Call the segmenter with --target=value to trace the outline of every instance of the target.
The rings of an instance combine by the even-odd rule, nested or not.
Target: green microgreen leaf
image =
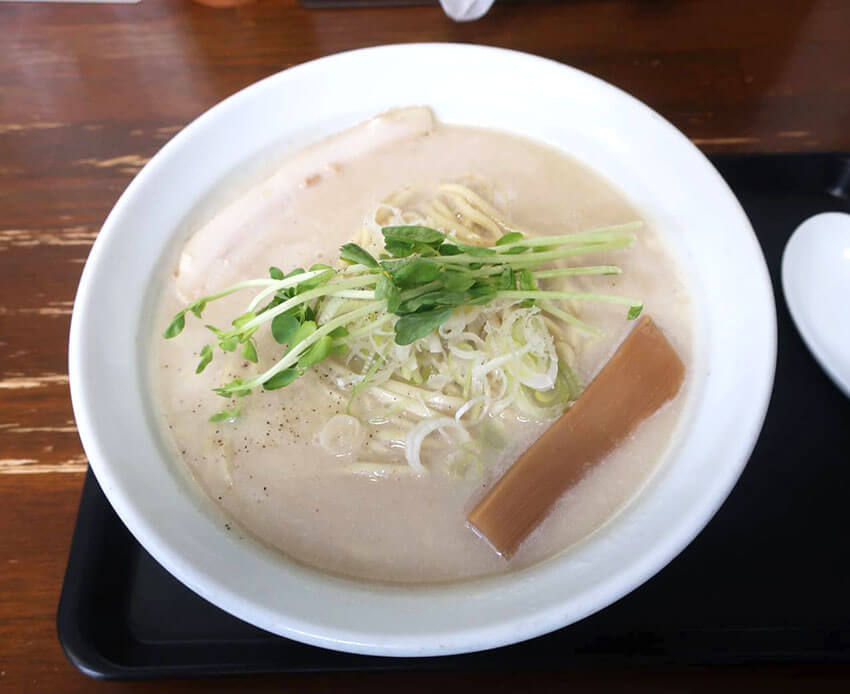
[[[509,267],[506,267],[499,276],[498,285],[498,289],[503,290],[514,289],[516,285],[515,274],[513,270]]]
[[[246,312],[241,315],[232,321],[232,325],[237,328],[241,328],[243,325],[256,318],[256,313],[252,312]]]
[[[450,291],[465,291],[474,285],[476,281],[475,277],[471,276],[467,272],[447,271],[443,274],[442,280],[444,288]]]
[[[393,281],[398,287],[405,288],[410,288],[433,281],[440,275],[442,270],[441,265],[428,260],[417,258],[410,259],[412,260],[405,261],[398,267],[391,271]]]
[[[397,312],[401,314],[413,313],[424,307],[432,307],[439,306],[454,307],[463,303],[465,295],[463,292],[440,290],[427,292],[403,302]]]
[[[321,338],[316,342],[299,358],[298,363],[299,369],[306,369],[324,360],[330,355],[333,344],[333,339],[329,334]]]
[[[467,291],[466,300],[473,305],[483,305],[488,303],[494,299],[498,289],[496,285],[491,283],[478,283]]]
[[[539,289],[532,273],[529,269],[525,268],[519,272],[519,290],[534,290]]]
[[[202,313],[205,308],[207,304],[207,299],[204,298],[192,304],[189,308],[196,317],[200,318],[202,317]]]
[[[461,252],[474,257],[483,257],[496,255],[496,251],[488,247],[463,244],[457,244],[457,246]]]
[[[516,242],[522,240],[524,237],[522,233],[516,232],[509,232],[506,233],[496,241],[496,246],[500,246]]]
[[[643,308],[643,303],[637,304],[630,307],[627,315],[628,320],[633,320],[637,318],[641,315]]]
[[[260,315],[283,302],[285,300],[277,294],[264,306],[256,311],[257,315]]]
[[[258,326],[249,329],[245,331],[240,332],[238,337],[240,343],[244,343],[251,339],[251,338],[257,330]]]
[[[291,350],[293,346],[301,342],[315,332],[317,328],[316,322],[312,320],[307,320],[300,325],[292,336],[289,349]]]
[[[275,266],[271,266],[269,269],[269,274],[272,279],[280,281],[284,279],[284,273],[279,268]]]
[[[223,397],[241,397],[250,394],[251,390],[250,388],[245,386],[243,380],[240,378],[235,378],[230,382],[212,390]]]
[[[297,285],[279,290],[275,296],[281,300],[285,300],[294,296],[297,292]],[[288,279],[307,272],[302,268],[296,268],[285,275],[283,279]]]
[[[348,330],[345,326],[339,326],[330,332],[329,336],[334,339],[338,339],[346,337],[350,334]]]
[[[219,342],[219,348],[226,352],[230,352],[234,351],[237,347],[239,343],[238,335],[228,335],[227,337],[223,337]]]
[[[503,255],[515,255],[524,253],[529,250],[529,246],[519,245],[508,248],[500,253]]]
[[[182,310],[175,315],[171,322],[167,327],[163,334],[164,339],[170,339],[180,334],[185,326],[185,310]]]
[[[387,311],[394,314],[398,309],[400,302],[400,295],[398,289],[390,278],[385,275],[380,275],[377,281],[375,295],[377,299],[385,299],[387,302]]]
[[[297,379],[300,374],[299,370],[295,368],[289,368],[281,371],[271,377],[263,383],[263,388],[266,390],[275,390],[287,386]]]
[[[414,244],[413,247],[414,253],[418,254],[421,257],[435,257],[439,255],[438,250],[434,247],[429,245],[423,244]]]
[[[444,243],[437,249],[440,256],[449,256],[458,255],[462,253],[461,249],[455,244]]]
[[[502,246],[515,243],[524,239],[524,236],[518,232],[508,232],[501,237],[495,244],[497,246]],[[500,252],[503,254],[510,255],[523,253],[528,250],[528,246],[524,245],[517,245]]]
[[[412,244],[425,244],[431,246],[436,246],[443,242],[446,237],[444,233],[438,230],[429,227],[417,225],[406,225],[402,226],[390,226],[382,228],[382,233],[386,242],[398,242]]]
[[[531,271],[524,267],[519,273],[519,289],[533,291],[538,289],[538,286]],[[520,305],[525,308],[534,305],[534,299],[528,299],[523,301]]]
[[[289,344],[298,328],[300,323],[296,317],[288,313],[282,313],[273,318],[271,324],[271,332],[273,337],[278,344]]]
[[[258,357],[256,349],[252,341],[248,340],[243,343],[242,350],[242,354],[243,358],[253,363],[258,363]]]
[[[414,252],[414,248],[412,244],[400,242],[387,242],[385,245],[385,250],[389,255],[389,257],[402,258],[408,257]]]
[[[200,374],[213,359],[213,353],[212,349],[210,345],[204,345],[199,354],[200,358],[199,364],[196,368],[195,373]]]
[[[315,264],[310,269],[311,271],[318,270],[323,270],[325,271],[310,279],[298,284],[295,293],[298,294],[318,287],[328,282],[336,275],[336,271],[329,266],[321,264]]]
[[[239,418],[241,411],[241,403],[238,403],[237,406],[232,409],[219,411],[211,416],[208,421],[213,422],[233,421]]]
[[[376,269],[380,267],[377,260],[367,251],[355,243],[347,243],[342,246],[340,256],[343,261],[353,264],[360,264],[372,269]]]
[[[395,325],[395,342],[400,345],[408,345],[425,336],[440,326],[452,315],[453,307],[436,309],[410,314],[399,318]]]

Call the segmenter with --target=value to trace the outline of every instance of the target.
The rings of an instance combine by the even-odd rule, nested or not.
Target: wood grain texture
[[[455,25],[434,6],[305,10],[293,0],[264,0],[234,9],[218,10],[179,0],[143,0],[139,5],[0,4],[0,411],[0,692],[164,691],[268,691],[310,689],[329,691],[472,689],[500,691],[580,686],[613,691],[626,681],[634,691],[714,691],[731,683],[762,691],[845,688],[849,669],[837,667],[794,667],[700,671],[547,673],[503,675],[392,675],[267,678],[169,683],[92,683],[65,662],[55,636],[54,618],[85,462],[73,422],[67,387],[67,334],[75,288],[87,254],[108,211],[130,179],[161,146],[189,121],[232,92],[288,66],[334,52],[390,42],[423,41],[475,42],[533,52],[584,69],[626,89],[662,113],[707,152],[850,150],[850,4],[842,0],[693,0],[572,0],[499,4],[482,22]]]

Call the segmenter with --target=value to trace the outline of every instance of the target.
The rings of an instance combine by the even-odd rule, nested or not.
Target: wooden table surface
[[[0,418],[0,692],[165,690],[163,683],[95,683],[77,672],[64,658],[55,635],[55,613],[86,461],[77,436],[68,393],[66,350],[70,314],[79,275],[103,219],[133,175],[180,128],[221,99],[256,80],[303,61],[347,49],[391,42],[424,41],[476,42],[529,51],[579,67],[628,90],[667,117],[707,152],[850,150],[850,2],[791,0],[572,0],[498,5],[484,20],[470,24],[453,24],[435,7],[367,8],[305,10],[293,0],[265,0],[236,9],[213,9],[178,0],[143,0],[139,5],[0,4]],[[734,685],[760,689],[846,689],[850,668],[784,665],[764,668],[625,672],[621,671],[464,676],[430,675],[311,676],[171,682],[166,688],[176,691],[314,689],[332,691],[467,689],[479,686],[497,690],[540,689],[574,685],[710,691]]]

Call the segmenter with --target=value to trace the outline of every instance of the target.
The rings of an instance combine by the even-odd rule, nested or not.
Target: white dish
[[[850,213],[830,212],[816,215],[806,220],[795,230],[785,248],[782,261],[782,285],[791,316],[809,349],[836,385],[850,398],[850,322],[846,299],[850,293]]]
[[[427,44],[372,48],[328,57],[287,70],[243,90],[202,115],[167,144],[131,183],[105,222],[84,270],[73,313],[69,359],[72,396],[79,432],[94,472],[113,507],[143,546],[178,579],[220,608],[271,632],[323,647],[369,654],[416,656],[469,652],[523,640],[568,625],[612,603],[652,576],[689,543],[723,502],[745,465],[761,427],[772,387],[776,345],[775,310],[765,263],[747,218],[723,180],[698,150],[663,118],[625,93],[582,72],[527,54],[467,45]],[[337,578],[300,566],[252,541],[224,531],[219,512],[189,482],[163,447],[148,401],[146,348],[157,327],[150,324],[151,297],[162,260],[185,233],[184,222],[200,201],[236,168],[271,148],[293,150],[392,107],[427,103],[444,122],[499,128],[549,143],[590,164],[627,194],[662,231],[682,266],[691,272],[698,326],[697,366],[684,423],[670,458],[630,505],[588,540],[551,560],[519,572],[450,585],[413,587],[381,586]]]

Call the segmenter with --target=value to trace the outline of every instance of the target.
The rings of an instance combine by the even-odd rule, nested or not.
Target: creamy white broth
[[[203,324],[225,325],[243,310],[250,296],[237,294],[208,305],[202,321],[190,319],[178,340],[155,340],[153,389],[164,426],[177,454],[207,493],[246,531],[296,560],[333,573],[370,580],[411,583],[455,580],[526,567],[573,545],[608,521],[641,487],[664,457],[681,414],[690,378],[677,396],[572,488],[508,563],[466,526],[465,516],[483,494],[550,424],[524,421],[510,413],[502,417],[505,445],[484,447],[482,475],[460,478],[437,473],[374,479],[345,472],[346,459],[331,455],[317,444],[317,434],[329,417],[345,410],[346,399],[337,394],[320,370],[312,371],[285,388],[244,397],[243,415],[235,422],[210,423],[207,418],[226,402],[210,390],[235,375],[250,376],[272,363],[261,356],[280,353],[267,332],[257,332],[260,367],[232,355],[218,355],[205,373],[194,375],[199,349],[211,339]],[[339,246],[350,240],[373,205],[406,186],[429,188],[473,173],[495,184],[498,203],[511,223],[536,235],[563,234],[642,218],[623,195],[582,163],[545,146],[506,133],[434,123],[429,110],[418,108],[389,113],[294,155],[274,174],[225,207],[191,236],[173,273],[164,281],[156,322],[164,326],[185,303],[242,279],[265,276],[272,263],[284,269],[337,260]],[[570,286],[639,297],[689,367],[692,359],[692,319],[689,295],[680,273],[652,228],[642,228],[632,249],[593,256],[592,264],[613,263],[623,268],[622,275],[570,278]],[[579,317],[606,330],[603,337],[581,341],[575,365],[580,379],[587,384],[630,328],[623,306],[583,303]]]

